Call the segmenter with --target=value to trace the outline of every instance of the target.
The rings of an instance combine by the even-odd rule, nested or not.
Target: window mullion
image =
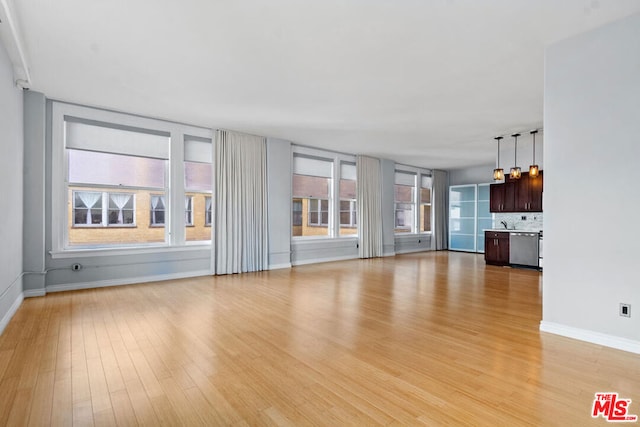
[[[109,193],[107,192],[102,192],[102,218],[101,216],[102,222],[102,227],[107,227],[108,225],[108,217],[109,197]]]

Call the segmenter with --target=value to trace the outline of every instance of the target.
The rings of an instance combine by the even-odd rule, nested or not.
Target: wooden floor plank
[[[248,274],[197,278],[51,294],[44,297],[26,299],[0,337],[0,425],[272,425],[276,426],[337,425],[602,425],[603,420],[590,417],[595,392],[613,391],[632,401],[631,413],[640,414],[640,359],[637,355],[540,332],[542,274],[536,271],[486,266],[481,255],[440,251],[368,260],[354,260]]]

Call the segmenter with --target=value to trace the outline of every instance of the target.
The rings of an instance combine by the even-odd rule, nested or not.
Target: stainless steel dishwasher
[[[509,263],[513,265],[518,265],[538,268],[539,264],[539,232],[511,232],[510,234],[510,239],[509,243],[510,247],[510,256]]]

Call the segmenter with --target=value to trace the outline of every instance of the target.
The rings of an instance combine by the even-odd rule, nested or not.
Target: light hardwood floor
[[[285,270],[218,277],[208,277],[53,294],[26,300],[0,338],[0,425],[328,425],[540,425],[577,426],[606,424],[602,418],[593,420],[590,415],[595,392],[615,391],[632,400],[631,412],[640,415],[640,356],[538,332],[541,315],[541,274],[534,271],[485,266],[481,255],[434,252],[371,260],[358,260],[303,266]]]

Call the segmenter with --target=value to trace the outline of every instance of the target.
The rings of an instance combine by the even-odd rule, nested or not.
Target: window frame
[[[51,140],[52,144],[51,161],[52,181],[51,213],[52,247],[50,253],[53,259],[101,255],[120,255],[136,253],[149,253],[193,249],[193,241],[187,244],[184,224],[185,208],[184,203],[171,203],[172,200],[184,200],[185,192],[183,180],[184,174],[184,146],[185,136],[192,136],[213,140],[213,130],[133,115],[55,101],[51,101]],[[115,129],[129,130],[166,136],[168,140],[168,158],[165,164],[165,182],[164,189],[153,188],[149,191],[164,190],[167,202],[164,242],[76,245],[69,245],[69,220],[68,215],[70,188],[79,186],[68,183],[68,154],[65,133],[67,119],[84,122]],[[196,242],[203,246],[211,247],[211,242]],[[101,186],[92,184],[92,188]],[[136,190],[141,188],[136,187],[129,189]],[[112,224],[111,226],[124,226]]]

